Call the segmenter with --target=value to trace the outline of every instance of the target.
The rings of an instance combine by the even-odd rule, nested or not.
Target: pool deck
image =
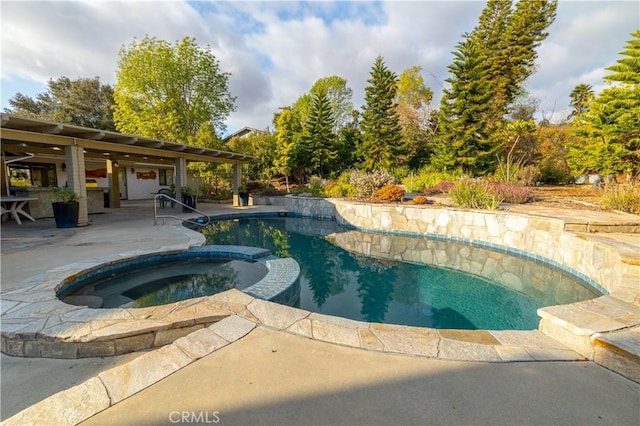
[[[639,424],[640,416],[636,403],[640,397],[638,384],[601,367],[539,332],[465,332],[384,326],[334,318],[256,300],[236,291],[212,301],[227,309],[227,318],[210,326],[195,327],[190,334],[160,348],[110,357],[75,359],[16,358],[2,355],[2,418],[9,424],[76,423],[100,411],[88,424],[111,424],[172,423],[176,412],[219,412],[220,423],[303,424],[359,424],[420,423],[430,415],[434,423],[565,423]],[[91,225],[83,228],[57,229],[51,218],[17,225],[13,222],[2,223],[2,294],[21,289],[28,278],[74,262],[105,258],[126,252],[185,248],[193,243],[193,235],[169,219],[165,225],[153,225],[151,200],[123,203],[123,208],[90,217]],[[582,212],[529,208],[525,205],[512,209],[521,213],[561,218],[575,226],[575,232],[613,246],[631,262],[640,262],[640,236],[634,216],[600,212]],[[233,207],[223,204],[199,203],[199,209],[211,215],[242,211],[278,211],[276,206]],[[530,409],[521,409],[516,405],[502,406],[505,397],[520,394]],[[423,394],[402,396],[404,384]],[[578,388],[571,403],[556,403]],[[430,379],[446,392],[435,395]],[[358,408],[347,408],[346,401],[352,401]],[[181,389],[179,398],[170,390]],[[441,404],[424,404],[427,399]]]

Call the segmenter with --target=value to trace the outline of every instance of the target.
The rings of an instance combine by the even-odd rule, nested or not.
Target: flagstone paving
[[[114,254],[113,247],[92,246],[85,257],[77,257],[76,265],[70,269],[62,255],[43,263],[55,267],[8,286],[10,291],[4,291],[5,277],[24,276],[27,271],[5,270],[6,255],[3,249],[2,352],[16,355],[73,358],[79,356],[108,356],[158,346],[162,348],[141,354],[128,362],[100,373],[74,387],[62,391],[33,405],[7,420],[6,424],[35,424],[46,418],[62,424],[74,424],[142,390],[199,359],[207,356],[245,336],[258,326],[323,342],[372,351],[451,360],[492,362],[571,361],[599,358],[601,364],[615,370],[620,366],[633,369],[635,365],[610,347],[637,350],[639,313],[635,304],[605,296],[578,306],[546,308],[540,330],[528,331],[441,330],[368,323],[322,315],[258,299],[236,290],[205,298],[155,308],[94,310],[63,304],[52,297],[52,286],[81,269],[121,257],[124,253]],[[120,239],[121,247],[138,248],[137,253],[142,254],[158,250],[180,250],[203,243],[200,236],[177,225],[157,227],[140,227],[140,219],[110,234]],[[624,334],[606,334],[593,345],[573,336],[562,335],[556,329],[563,315],[574,315],[576,308],[581,311],[576,328],[589,340],[592,335],[614,330]],[[66,248],[81,254],[83,242],[98,241],[88,228]],[[46,251],[17,245],[16,251],[36,253],[42,256]],[[626,233],[620,251],[633,251]],[[133,226],[146,237],[141,240],[130,234]],[[232,209],[216,206],[217,214],[227,213]],[[103,238],[109,226],[95,229]],[[257,207],[256,211],[278,211],[272,207]],[[86,394],[96,394],[91,403],[87,403]],[[508,225],[514,229],[522,225],[516,221]],[[632,267],[636,259],[626,253]],[[167,235],[178,238],[167,244]],[[571,348],[561,344],[570,341]]]

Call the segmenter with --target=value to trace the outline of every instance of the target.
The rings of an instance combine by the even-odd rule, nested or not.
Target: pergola
[[[233,164],[233,204],[238,206],[238,191],[241,175],[241,165],[256,158],[243,154],[193,146],[167,141],[79,126],[31,118],[10,114],[1,114],[0,136],[2,145],[2,175],[1,190],[3,195],[7,195],[7,168],[5,162],[8,154],[15,157],[50,156],[64,158],[67,168],[68,186],[80,196],[80,208],[79,223],[88,223],[86,192],[85,158],[105,160],[111,196],[110,207],[120,207],[118,169],[123,162],[144,162],[175,167],[175,179],[176,197],[181,198],[181,187],[187,183],[186,166],[188,162],[209,162]]]

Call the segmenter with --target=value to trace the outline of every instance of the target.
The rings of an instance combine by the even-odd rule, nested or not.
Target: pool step
[[[603,296],[596,299],[576,303],[568,305],[554,306],[538,309],[538,315],[542,318],[539,327],[541,332],[564,344],[589,359],[636,382],[640,383],[640,326],[637,325],[640,318],[640,305],[623,301],[611,296]]]

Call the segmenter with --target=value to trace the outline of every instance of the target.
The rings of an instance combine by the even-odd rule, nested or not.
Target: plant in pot
[[[76,227],[78,223],[79,207],[79,197],[70,187],[52,187],[53,199],[52,206],[57,229],[58,228],[69,228]]]
[[[238,197],[240,206],[247,206],[249,203],[249,192],[246,185],[242,183],[239,187],[238,191]]]
[[[182,202],[187,206],[182,206],[182,212],[187,213],[191,212],[196,209],[197,199],[197,191],[195,188],[188,186],[184,186],[181,188],[182,198]]]

